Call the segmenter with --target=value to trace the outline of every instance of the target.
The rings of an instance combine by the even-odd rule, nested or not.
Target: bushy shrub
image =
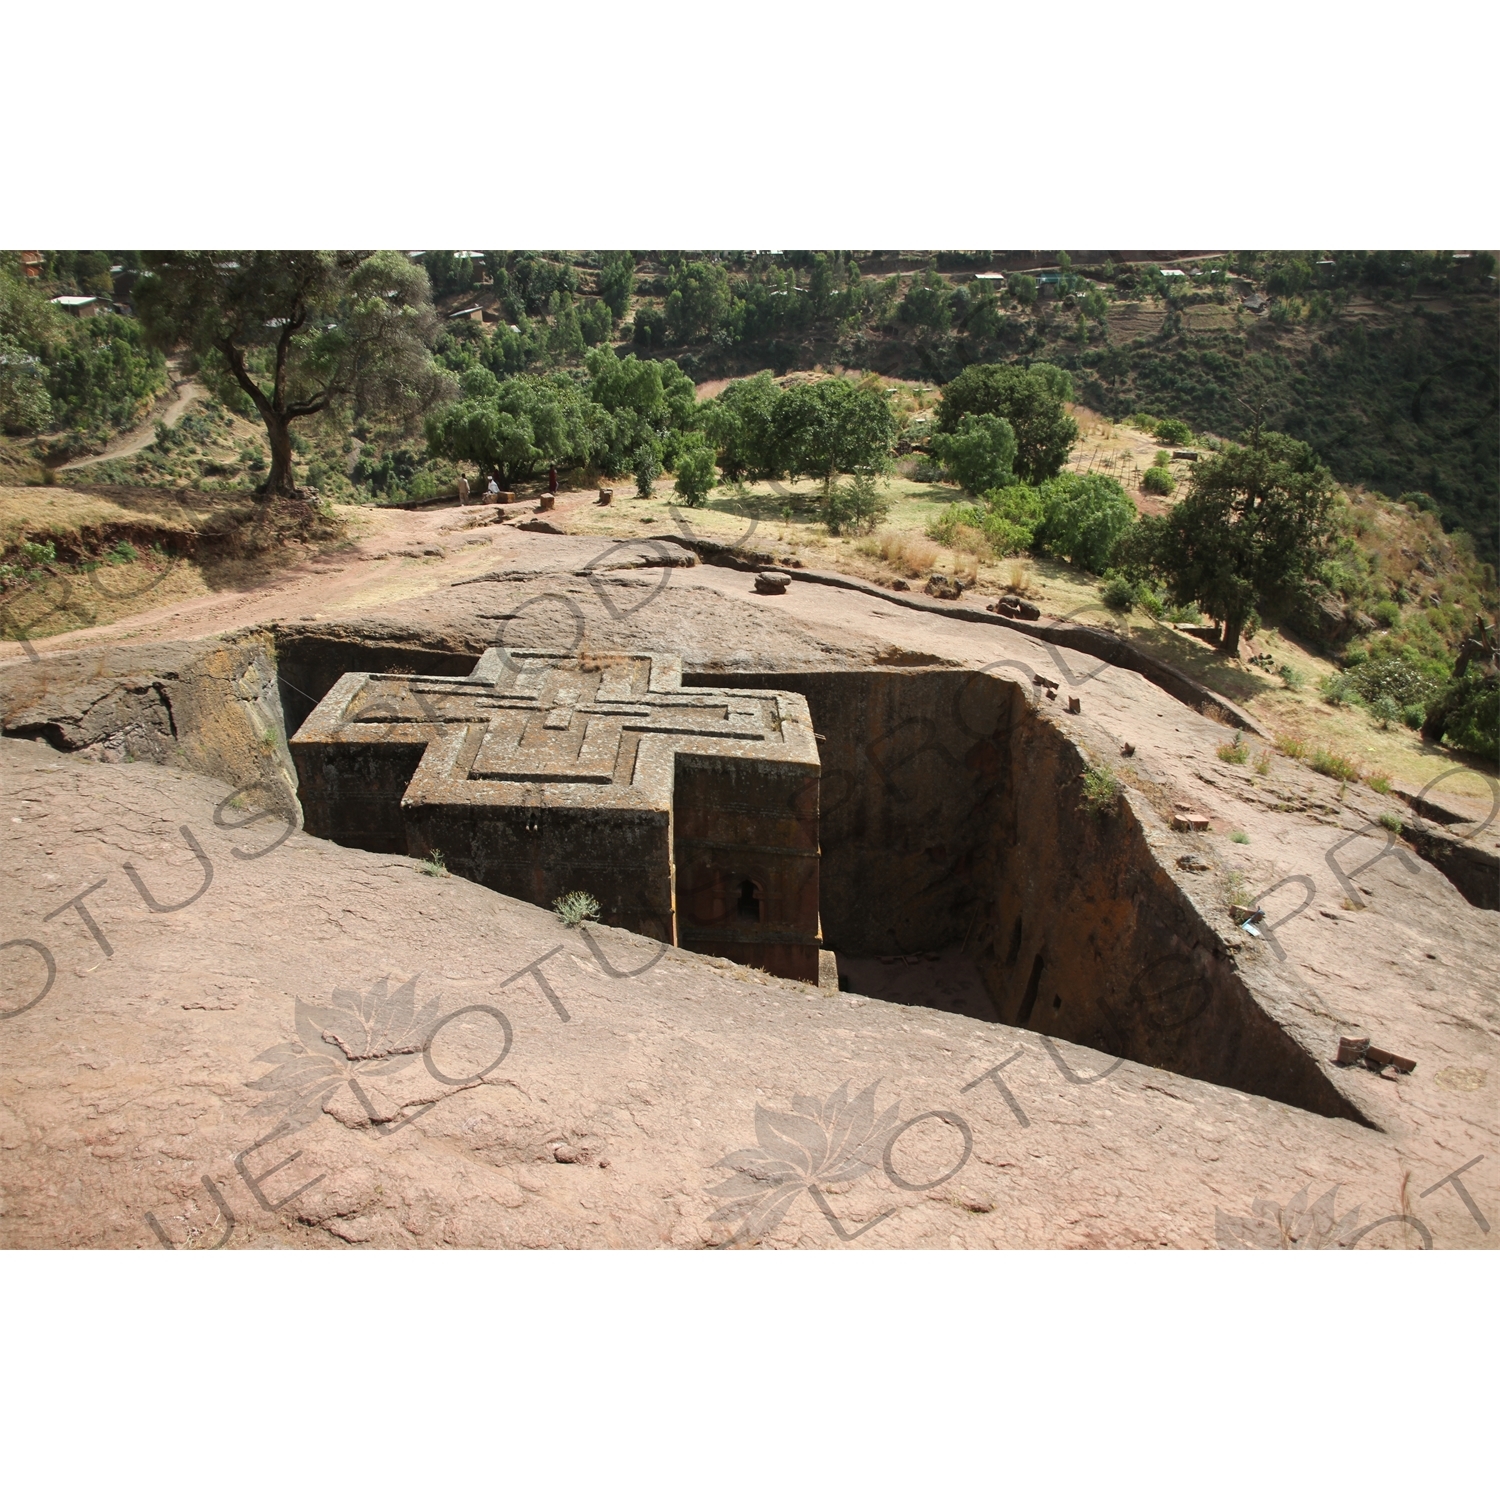
[[[1164,613],[1164,617],[1169,623],[1196,625],[1203,623],[1203,617],[1201,612],[1195,604],[1187,603],[1168,608]]]
[[[1442,735],[1450,744],[1484,757],[1492,763],[1500,761],[1500,676],[1486,676],[1471,666],[1464,676],[1451,682],[1440,695],[1433,710],[1441,714]]]
[[[1167,466],[1154,465],[1147,469],[1142,479],[1141,488],[1144,493],[1167,496],[1175,492],[1176,482]]]
[[[1400,707],[1389,694],[1378,697],[1369,707],[1372,715],[1381,728],[1386,728],[1394,720],[1399,718],[1401,711]]]
[[[1121,786],[1115,774],[1106,766],[1096,766],[1085,772],[1083,778],[1083,801],[1090,811],[1100,814],[1106,814],[1113,810],[1121,794]]]
[[[1381,600],[1373,605],[1369,611],[1370,615],[1381,626],[1388,629],[1397,626],[1400,620],[1400,607],[1394,600]]]
[[[1313,770],[1343,782],[1356,782],[1360,780],[1360,769],[1353,761],[1329,748],[1314,750],[1310,763]]]
[[[1117,481],[1105,475],[1064,473],[1040,487],[1045,516],[1035,539],[1054,554],[1097,574],[1106,570],[1116,547],[1137,518],[1134,506]]]
[[[22,434],[34,433],[46,427],[51,420],[52,407],[46,384],[47,371],[39,359],[28,353],[17,341],[0,332],[0,428]]]
[[[648,498],[652,496],[654,483],[661,473],[660,459],[653,445],[644,442],[638,448],[633,457],[633,474],[636,482],[638,498]]]
[[[1178,419],[1166,418],[1156,422],[1153,431],[1155,436],[1162,442],[1178,446],[1188,443],[1192,440],[1192,432],[1188,424]]]
[[[581,891],[573,891],[558,897],[553,904],[553,909],[567,927],[576,927],[585,921],[595,921],[599,918],[601,909],[597,900],[591,894]]]
[[[1283,663],[1277,669],[1278,675],[1280,675],[1288,689],[1295,690],[1303,686],[1305,682],[1305,674],[1293,664]]]
[[[855,474],[845,482],[833,487],[824,505],[824,518],[830,534],[837,535],[868,533],[884,521],[891,507],[886,485],[881,484],[872,474]]]
[[[705,435],[697,431],[688,431],[679,439],[675,459],[675,491],[689,508],[701,507],[716,484],[718,476],[715,464],[715,452]]]
[[[1040,492],[1028,485],[1017,484],[987,493],[981,524],[992,550],[999,556],[1010,556],[1030,548],[1045,517],[1046,508]]]
[[[1391,698],[1399,708],[1426,702],[1436,694],[1441,685],[1437,679],[1417,666],[1399,657],[1384,656],[1370,659],[1352,666],[1344,675],[1360,697],[1371,704],[1384,697]]]
[[[954,546],[961,531],[965,529],[982,529],[986,513],[979,506],[963,503],[955,503],[945,507],[926,527],[926,536],[946,547]]]
[[[1109,609],[1127,612],[1136,604],[1138,596],[1136,586],[1127,578],[1117,573],[1113,573],[1107,576],[1100,590],[1103,601]]]
[[[942,464],[947,475],[969,493],[976,496],[1011,483],[1013,465],[1017,450],[1016,435],[1010,423],[1002,417],[987,412],[964,414],[955,432],[934,434],[930,443],[931,452]]]
[[[1335,706],[1358,704],[1364,700],[1347,673],[1336,673],[1323,680],[1321,687],[1323,702]]]

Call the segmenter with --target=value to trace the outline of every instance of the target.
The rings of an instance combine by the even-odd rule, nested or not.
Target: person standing
[[[556,466],[549,468],[549,479],[548,488],[551,493],[556,494],[558,487]]]
[[[463,476],[459,476],[457,483],[458,499],[460,506],[467,506],[470,496],[470,489],[467,479]]]

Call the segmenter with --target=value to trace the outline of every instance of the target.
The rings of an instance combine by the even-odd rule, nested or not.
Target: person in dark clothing
[[[555,466],[549,469],[549,478],[548,485],[549,491],[555,494],[558,488],[557,475],[557,471]]]

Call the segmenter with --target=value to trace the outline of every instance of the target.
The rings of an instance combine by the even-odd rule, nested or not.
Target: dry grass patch
[[[858,543],[858,550],[870,556],[883,560],[894,569],[912,578],[931,571],[939,556],[939,548],[931,541],[923,536],[889,530],[884,530]]]

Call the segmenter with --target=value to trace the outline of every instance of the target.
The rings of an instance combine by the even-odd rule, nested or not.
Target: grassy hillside
[[[422,253],[439,307],[449,316],[439,356],[459,368],[474,355],[498,374],[577,367],[594,344],[672,357],[698,382],[769,370],[851,369],[940,384],[974,361],[1049,361],[1072,371],[1081,401],[1113,419],[1141,411],[1185,420],[1196,432],[1235,436],[1258,414],[1269,425],[1311,442],[1343,483],[1415,500],[1435,512],[1449,531],[1467,530],[1481,559],[1500,560],[1500,339],[1494,257],[1398,252],[1237,252],[1231,255],[1064,252],[427,252]],[[139,412],[162,381],[159,357],[144,355],[131,318],[111,315],[83,326],[61,318],[41,294],[68,291],[128,293],[134,258],[128,252],[48,254],[46,284],[20,282],[7,261],[0,332],[17,344],[9,370],[36,376],[11,394],[32,404],[31,428],[13,426],[0,465],[17,479],[50,455],[92,450]],[[297,428],[300,477],[336,499],[396,500],[446,487],[453,475],[427,459],[420,433],[329,419]],[[229,392],[230,408],[204,427],[96,477],[119,483],[253,482],[262,460],[254,423]]]

